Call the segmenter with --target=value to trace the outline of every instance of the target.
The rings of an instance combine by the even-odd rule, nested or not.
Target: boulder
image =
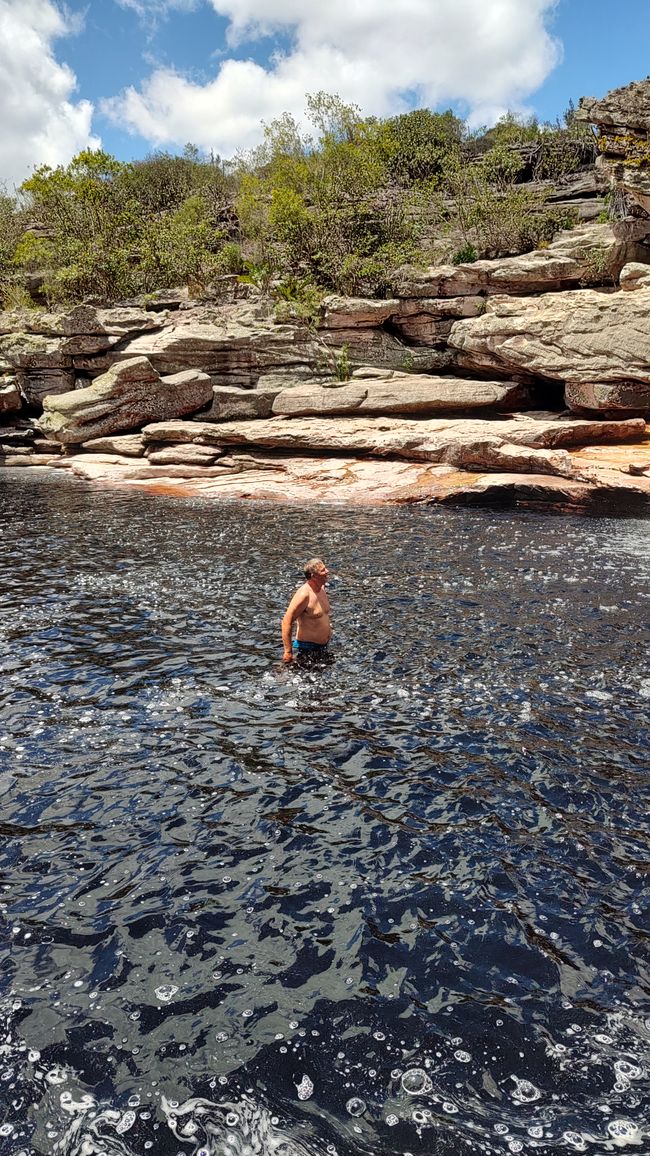
[[[175,314],[172,322],[157,332],[143,334],[126,343],[115,357],[130,359],[135,356],[145,356],[160,373],[172,373],[191,367],[212,375],[214,385],[228,385],[243,388],[253,388],[262,375],[279,370],[287,374],[313,376],[316,365],[324,363],[323,372],[329,372],[326,352],[305,327],[280,326],[270,323],[244,324],[238,321],[231,321],[222,325]]]
[[[566,405],[573,411],[605,412],[610,413],[620,412],[646,414],[650,415],[650,382],[622,381],[613,384],[568,382],[565,388]]]
[[[382,376],[365,379],[356,377],[346,383],[324,386],[318,382],[305,382],[282,391],[273,402],[273,413],[293,416],[346,414],[351,412],[372,414],[429,413],[436,411],[473,410],[489,408],[498,409],[515,409],[522,401],[525,389],[516,382],[488,381],[398,373],[389,373]]]
[[[629,291],[633,291],[640,288],[650,288],[650,264],[638,262],[630,262],[624,266],[621,271],[619,280],[621,289]]]
[[[581,97],[576,112],[577,119],[602,127],[627,128],[647,136],[650,131],[650,76],[642,81],[634,82],[610,91],[603,98]]]
[[[63,395],[45,397],[43,415],[39,424],[43,432],[68,445],[81,444],[89,440],[118,432],[133,430],[154,419],[171,418],[194,412],[208,403],[212,396],[212,385],[207,375],[191,370],[168,377],[161,377],[146,358],[139,357],[118,363],[87,387]]]
[[[241,389],[224,386],[215,386],[213,390],[213,405],[202,415],[204,421],[244,420],[270,416],[274,400],[287,384],[286,378],[278,377],[275,381],[270,374],[268,378],[261,379],[255,389]]]
[[[18,385],[14,378],[0,377],[0,415],[10,413],[18,413],[22,407],[22,399]]]
[[[588,223],[563,232],[548,246],[519,256],[456,265],[446,265],[420,270],[406,266],[396,272],[393,287],[394,296],[404,298],[428,298],[501,294],[522,295],[554,290],[559,291],[614,280],[624,263],[627,250],[616,238],[609,223]]]
[[[578,385],[633,383],[647,384],[650,380],[650,288],[631,293],[621,291],[610,294],[587,290],[545,295],[531,299],[496,298],[489,302],[486,313],[481,317],[455,323],[449,339],[450,346],[457,351],[457,364],[468,370],[511,375],[524,371],[541,377]],[[640,408],[635,400],[632,409]]]
[[[220,442],[215,430],[215,424],[201,420],[197,421],[192,420],[184,421],[171,421],[155,422],[144,427],[141,432],[145,447],[155,443],[161,443],[188,444],[193,443],[211,446],[219,446]]]

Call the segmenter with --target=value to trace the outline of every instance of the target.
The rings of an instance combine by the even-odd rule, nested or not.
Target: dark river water
[[[461,1155],[467,1153],[650,1151],[649,725],[650,521],[595,519],[485,510],[303,508],[182,500],[88,486],[61,476],[4,471],[0,475],[0,1145],[2,1153],[128,1156]],[[330,666],[302,669],[282,667],[279,619],[313,553],[329,562],[336,642]]]

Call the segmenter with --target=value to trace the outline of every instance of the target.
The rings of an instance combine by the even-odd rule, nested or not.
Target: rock
[[[624,263],[626,250],[616,239],[609,224],[586,224],[561,233],[548,247],[517,256],[491,260],[482,260],[466,264],[440,266],[422,270],[404,267],[396,273],[393,288],[395,296],[406,298],[426,298],[504,294],[519,295],[543,292],[550,289],[557,291],[593,284],[601,284],[607,278],[614,279]]]
[[[201,322],[175,314],[172,322],[156,333],[144,334],[128,342],[116,356],[125,359],[145,355],[160,373],[173,373],[191,366],[211,375],[215,385],[226,385],[249,389],[254,387],[262,375],[279,370],[287,374],[299,374],[312,376],[317,362],[326,363],[328,354],[304,327],[279,326],[272,324],[245,325],[237,321],[221,325],[209,322]],[[324,363],[324,373],[330,368]]]
[[[72,368],[72,356],[65,355],[62,351],[60,339],[24,332],[13,332],[0,337],[0,355],[8,361],[14,368],[27,370],[36,369],[46,369],[51,370]]]
[[[255,389],[238,389],[225,386],[215,386],[213,390],[213,404],[202,416],[205,421],[243,420],[270,416],[274,400],[286,385],[286,378],[281,385],[279,380],[273,385],[263,385],[262,381],[268,379],[261,379]]]
[[[144,453],[144,440],[141,434],[119,435],[98,438],[87,441],[83,444],[83,450],[89,452],[112,454],[128,457],[142,457]]]
[[[86,388],[44,399],[44,412],[39,424],[42,431],[65,444],[80,444],[91,439],[119,432],[133,430],[152,420],[176,417],[195,411],[208,403],[212,396],[212,385],[207,375],[191,370],[162,379],[145,357],[137,357],[118,363]]]
[[[384,300],[346,297],[338,295],[330,295],[323,300],[320,328],[335,330],[342,329],[346,330],[364,327],[378,328],[400,311],[400,300]]]
[[[202,445],[219,446],[220,442],[215,430],[215,424],[204,421],[189,421],[169,421],[152,423],[144,427],[142,431],[142,437],[146,446],[156,443],[190,444],[194,443]]]
[[[10,413],[16,413],[20,411],[22,407],[22,399],[18,385],[14,378],[0,378],[0,415]]]
[[[40,410],[46,396],[68,393],[75,388],[75,375],[73,369],[33,369],[29,371],[19,372],[18,377],[22,393],[28,405]]]
[[[650,382],[650,289],[639,289],[636,293],[620,292],[605,294],[590,290],[544,295],[526,300],[503,297],[490,301],[486,313],[481,317],[455,323],[449,339],[450,346],[457,350],[457,364],[468,370],[513,375],[522,370],[544,378],[563,381],[577,386],[602,384],[631,386],[635,382],[644,385]],[[638,398],[631,398],[630,409],[639,410]]]
[[[566,403],[572,411],[609,412],[633,412],[650,415],[650,382],[621,381],[612,385],[600,383],[567,383],[565,390]]]
[[[645,135],[650,132],[650,76],[643,81],[631,83],[608,92],[604,98],[599,99],[588,97],[581,97],[576,113],[577,119],[600,126],[609,127],[628,128]]]
[[[318,382],[305,382],[282,391],[273,402],[273,413],[298,416],[343,414],[352,412],[373,414],[426,413],[436,411],[472,410],[488,408],[512,410],[522,401],[523,388],[517,382],[500,382],[392,373],[379,378],[354,379],[337,387],[324,387]]]
[[[650,265],[638,262],[630,262],[624,266],[621,271],[619,281],[621,289],[629,291],[633,291],[640,288],[650,288]]]
[[[197,444],[185,444],[165,447],[161,449],[150,448],[147,453],[148,460],[151,464],[162,465],[172,464],[198,466],[212,466],[224,452],[218,447],[210,447]]]
[[[50,455],[40,455],[36,454],[20,455],[13,452],[4,456],[0,455],[0,466],[8,467],[49,466],[53,463]]]
[[[305,451],[325,454],[338,453],[395,456],[412,460],[452,464],[465,469],[505,469],[509,471],[532,470],[538,473],[572,473],[569,459],[563,449],[583,444],[593,437],[598,441],[620,441],[643,437],[646,429],[644,419],[632,418],[617,422],[602,422],[519,416],[510,420],[488,420],[477,418],[396,419],[361,417],[273,419],[254,422],[224,423],[212,427],[213,435],[225,445],[247,445],[299,453]]]
[[[30,428],[24,429],[0,426],[0,437],[3,443],[12,446],[33,446],[35,435],[34,430]]]

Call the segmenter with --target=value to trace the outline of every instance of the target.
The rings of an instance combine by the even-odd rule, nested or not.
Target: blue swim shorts
[[[321,644],[313,642],[294,639],[292,644],[292,648],[297,654],[318,653],[322,654],[326,652],[328,644]]]

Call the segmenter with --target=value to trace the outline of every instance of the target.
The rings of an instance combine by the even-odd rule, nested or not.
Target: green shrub
[[[456,251],[451,258],[451,264],[456,265],[475,262],[478,258],[478,254],[475,247],[472,243],[468,242]]]

